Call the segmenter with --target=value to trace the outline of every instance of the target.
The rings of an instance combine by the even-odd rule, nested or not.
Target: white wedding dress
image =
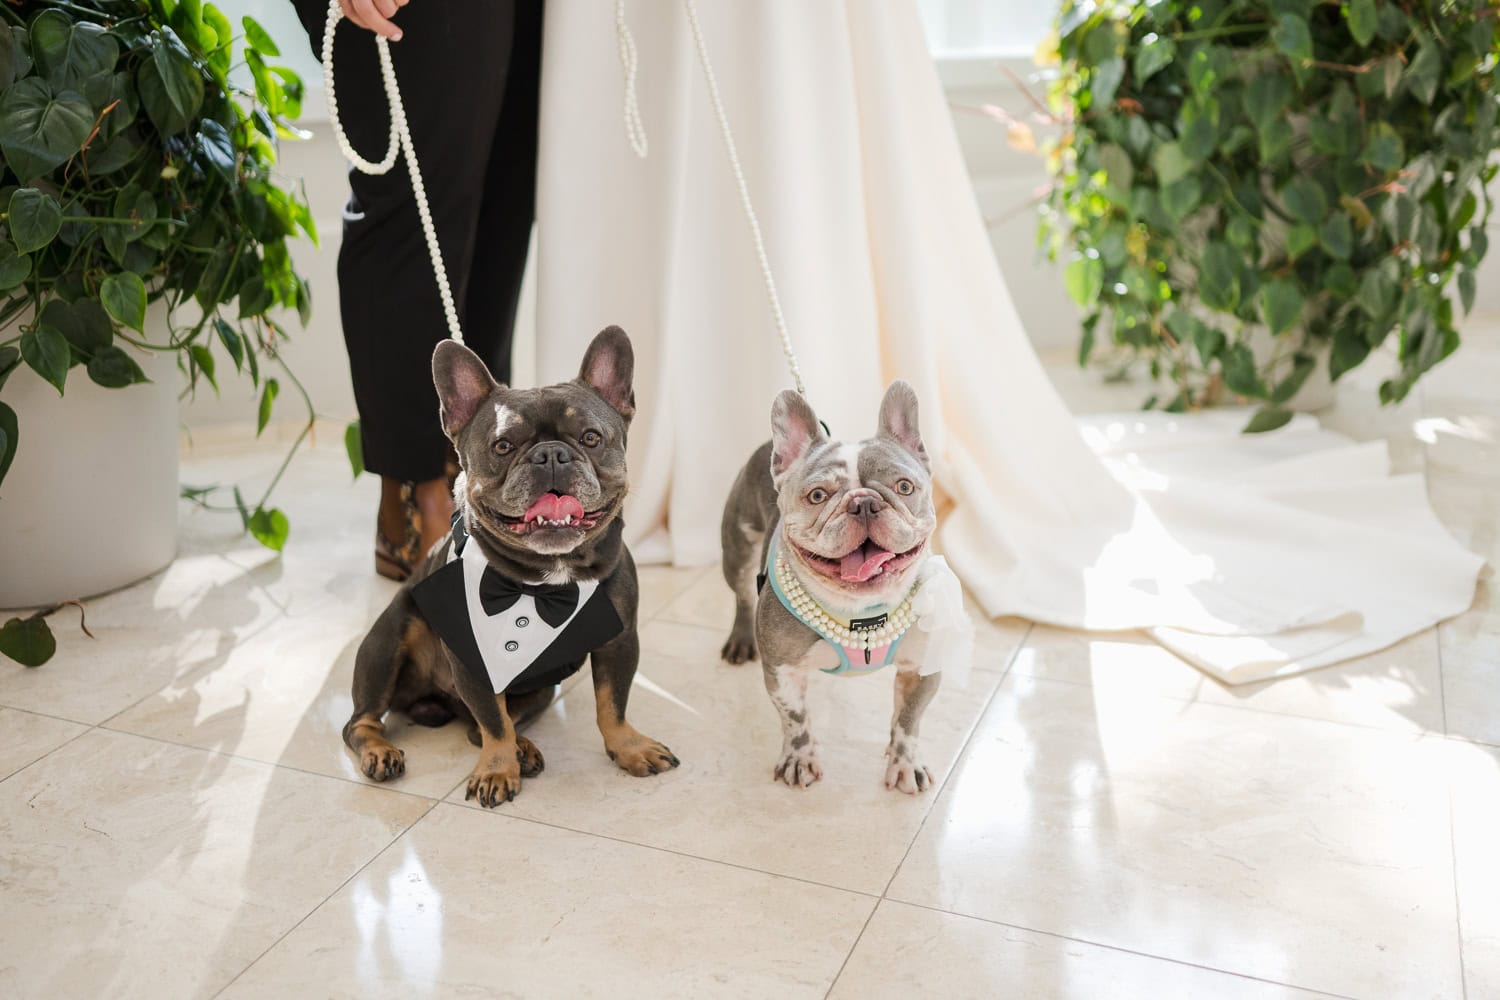
[[[1020,324],[985,233],[915,7],[905,0],[819,0],[809,3],[699,0],[702,24],[813,406],[841,438],[869,436],[884,385],[898,376],[913,383],[922,402],[921,424],[947,508],[938,545],[985,612],[1095,630],[1147,629],[1162,644],[1229,684],[1285,675],[1374,651],[1469,607],[1481,561],[1449,537],[1430,510],[1420,477],[1391,476],[1384,446],[1354,444],[1302,418],[1268,438],[1239,437],[1242,414],[1074,420],[1052,387]],[[670,0],[629,0],[625,12],[639,51],[639,105],[650,145],[647,159],[633,154],[622,123],[623,84],[612,5],[596,0],[549,0],[546,18],[538,201],[537,372],[545,381],[572,376],[589,337],[610,322],[624,326],[636,344],[639,414],[632,432],[629,534],[639,560],[697,565],[717,560],[719,512],[737,469],[768,432],[771,401],[790,382],[682,6]]]

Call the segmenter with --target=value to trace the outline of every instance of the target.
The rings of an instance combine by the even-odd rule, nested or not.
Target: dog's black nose
[[[877,496],[858,496],[850,499],[848,510],[850,514],[863,519],[871,518],[886,506]]]
[[[549,442],[535,446],[530,455],[530,460],[533,464],[544,465],[564,465],[570,463],[572,459],[572,454],[568,446],[560,442]]]

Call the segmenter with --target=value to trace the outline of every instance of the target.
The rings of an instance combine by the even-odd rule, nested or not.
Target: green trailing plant
[[[292,266],[287,242],[300,234],[317,239],[305,194],[277,180],[277,140],[293,136],[304,85],[292,70],[266,62],[280,55],[273,39],[251,17],[243,18],[238,30],[215,5],[192,0],[27,0],[0,6],[0,220],[0,483],[26,430],[3,399],[5,379],[24,363],[64,395],[69,381],[82,377],[112,389],[144,381],[138,352],[171,351],[185,374],[188,394],[234,370],[259,388],[258,433],[266,427],[281,385],[270,368],[308,400],[278,351],[287,331],[271,315],[278,308],[296,309],[305,325],[312,304],[307,284]],[[204,506],[236,512],[259,542],[279,551],[288,536],[287,517],[267,503],[285,462],[263,495],[251,504],[235,488],[184,487],[184,496]],[[147,305],[160,299],[167,307],[167,329],[146,329]],[[14,633],[36,659],[39,615]],[[0,652],[7,652],[13,621],[0,630]],[[308,422],[287,456],[287,463],[313,424],[308,402]],[[233,496],[233,504],[214,502],[221,490]]]
[[[1097,343],[1110,343],[1175,386],[1175,396],[1147,401],[1174,411],[1198,408],[1227,393],[1262,403],[1246,430],[1271,430],[1291,418],[1286,405],[1320,363],[1336,380],[1395,335],[1399,370],[1379,387],[1382,402],[1400,401],[1424,373],[1458,348],[1455,301],[1466,311],[1473,306],[1492,202],[1486,187],[1498,169],[1488,161],[1497,144],[1496,10],[1489,2],[1253,0],[1066,1],[1058,23],[1051,103],[1061,134],[1048,159],[1055,181],[1044,208],[1042,234],[1053,256],[1066,256],[1065,286],[1084,311],[1080,362],[1086,364]]]

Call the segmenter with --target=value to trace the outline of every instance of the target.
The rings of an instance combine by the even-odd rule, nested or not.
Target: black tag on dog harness
[[[888,613],[882,613],[878,615],[866,618],[855,618],[850,620],[850,631],[859,632],[877,629],[885,625],[888,619]],[[869,648],[865,648],[864,655],[866,666],[871,663],[871,652]]]

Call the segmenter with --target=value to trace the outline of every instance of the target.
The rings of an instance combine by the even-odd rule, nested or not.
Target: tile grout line
[[[892,899],[888,901],[940,914],[974,920],[995,926],[1003,927],[1143,958],[1201,970],[1240,979],[1260,982],[1341,1000],[1358,1000],[1352,996],[1304,986],[1247,973],[1237,972],[1195,962],[1150,953],[1126,947],[994,919],[969,913],[960,912],[907,900]]]
[[[98,724],[78,719],[35,710],[35,709],[2,703],[0,703],[0,709],[7,709],[58,721],[66,722],[76,725],[92,728]]]
[[[928,820],[938,807],[939,799],[960,767],[963,759],[982,723],[999,694],[1015,663],[1027,646],[1036,624],[1028,622],[1026,629],[1015,645],[992,691],[979,712],[954,757],[954,763],[937,788],[933,789],[931,803],[898,862],[895,866],[859,933],[851,945],[825,995],[825,1000],[831,996],[880,905],[887,897],[888,892],[925,828]]]
[[[284,763],[263,760],[228,751],[203,747],[158,736],[109,727],[101,724],[90,730],[142,739],[164,745],[202,752],[210,755],[321,778],[338,781],[377,791],[430,801],[442,801],[453,789],[436,797],[394,787],[384,783],[315,771]]]
[[[1444,623],[1440,621],[1433,626],[1435,653],[1439,676],[1438,690],[1440,702],[1440,714],[1444,734],[1452,736],[1446,709],[1446,678],[1443,660],[1442,630]],[[1431,472],[1429,458],[1429,443],[1418,437],[1420,447],[1418,452],[1423,480],[1424,497],[1434,517],[1436,517],[1436,509],[1433,505]],[[1426,386],[1419,381],[1416,387],[1419,415],[1425,419],[1432,419],[1429,407]]]
[[[1459,966],[1461,994],[1464,1000],[1468,999],[1467,978],[1465,957],[1461,895],[1459,884],[1457,840],[1453,780],[1449,775],[1448,786],[1450,840],[1450,859],[1453,881],[1458,962]]]
[[[413,828],[444,802],[444,797],[431,801],[427,808],[394,836],[388,843],[374,851],[369,858],[321,900],[316,903],[300,918],[253,959],[247,963],[222,987],[213,994],[216,999],[233,986],[242,976],[337,895],[345,887],[409,833]],[[445,794],[451,794],[463,781],[459,781]]]
[[[88,728],[75,734],[3,778],[0,778],[0,785],[8,781],[35,766],[94,730]]]
[[[666,854],[707,864],[726,867],[759,875],[791,881],[811,886],[868,898],[878,901],[880,897],[873,892],[845,887],[720,859],[707,857],[675,849],[573,827],[528,816],[471,806],[457,802],[449,802],[446,795],[442,801],[456,808],[563,831],[586,837],[596,838],[628,846]],[[447,795],[452,795],[458,789],[456,785]]]

